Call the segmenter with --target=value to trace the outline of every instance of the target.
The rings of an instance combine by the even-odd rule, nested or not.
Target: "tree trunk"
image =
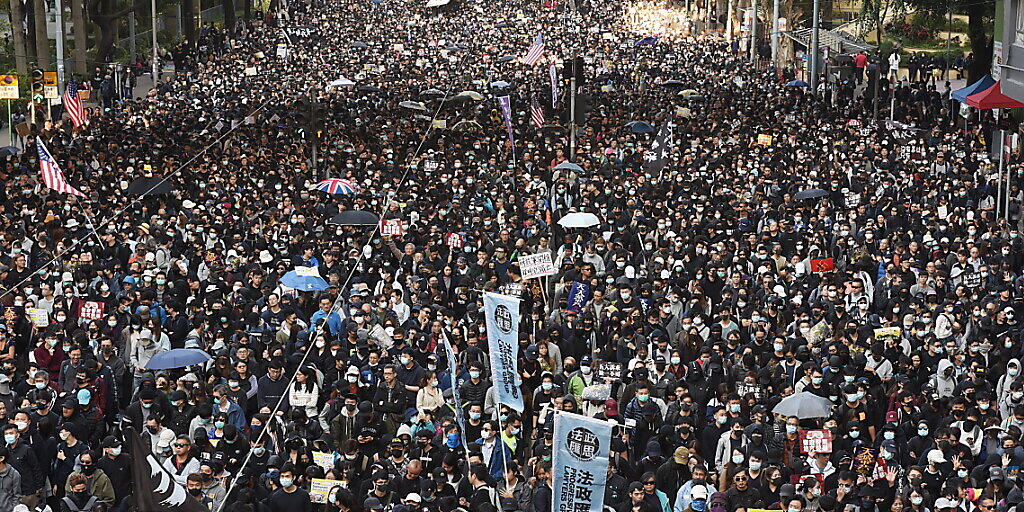
[[[36,51],[36,42],[34,30],[34,26],[35,12],[31,0],[26,0],[22,7],[26,20],[25,28],[26,32],[25,42],[26,48],[26,57],[34,68],[35,67]]]
[[[226,37],[231,37],[230,33],[234,30],[236,21],[235,5],[234,0],[222,0],[225,27],[226,31],[229,35]]]
[[[989,33],[991,29],[990,23],[992,14],[988,11],[994,9],[992,5],[981,3],[968,3],[966,7],[968,18],[968,35],[971,45],[971,49],[974,55],[974,62],[968,71],[969,75],[969,83],[973,83],[985,74],[989,73],[992,63],[993,40]]]
[[[131,6],[118,10],[115,0],[89,0],[88,9],[88,16],[95,25],[96,43],[95,62],[105,62],[112,49],[117,36],[117,29],[119,21],[129,13],[135,11],[135,6]]]
[[[182,0],[181,6],[182,26],[183,35],[189,47],[194,47],[196,31],[195,26],[195,21],[196,11],[195,0]]]
[[[33,8],[35,16],[34,23],[34,35],[36,43],[36,57],[38,66],[45,71],[52,71],[50,68],[52,64],[47,34],[47,28],[46,24],[47,18],[45,0],[33,0]]]
[[[86,28],[86,23],[85,10],[83,0],[70,0],[73,24],[74,52],[74,59],[73,72],[84,79],[87,73],[88,61],[87,63],[88,39]]]
[[[10,10],[11,24],[15,57],[16,70],[18,74],[23,76],[28,73],[28,55],[26,45],[26,39],[23,25],[25,18],[24,12],[21,0],[10,0]]]

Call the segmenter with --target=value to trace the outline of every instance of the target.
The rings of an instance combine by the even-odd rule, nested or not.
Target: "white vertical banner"
[[[484,294],[484,306],[492,379],[497,391],[498,402],[520,412],[524,411],[524,402],[519,385],[518,364],[518,345],[520,314],[520,299],[511,296],[490,292]]]
[[[609,460],[610,446],[613,425],[609,422],[567,412],[557,412],[554,418],[553,481],[553,501],[552,512],[602,512]]]

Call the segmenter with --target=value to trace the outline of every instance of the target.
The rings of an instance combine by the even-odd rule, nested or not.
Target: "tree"
[[[71,5],[71,9],[73,24],[74,54],[73,72],[78,75],[84,77],[87,73],[88,48],[89,44],[87,35],[83,0],[69,0]]]
[[[21,0],[10,0],[11,27],[13,36],[13,44],[15,56],[15,64],[17,73],[23,76],[28,73],[28,50],[26,46],[26,38],[23,26],[25,15]]]
[[[90,18],[99,30],[99,36],[96,43],[95,60],[103,63],[112,50],[117,33],[117,26],[120,19],[136,9],[134,5],[120,6],[116,0],[90,0],[88,11]]]
[[[968,70],[968,80],[972,83],[989,72],[992,63],[993,39],[993,28],[995,17],[995,2],[989,2],[969,1],[954,3],[944,0],[907,0],[920,11],[926,11],[940,17],[946,16],[951,7],[954,13],[966,14],[968,18],[968,29],[967,34],[974,58]]]
[[[46,22],[47,17],[46,10],[46,5],[44,0],[33,0],[34,22],[34,36],[36,44],[36,62],[38,66],[45,70],[50,70],[51,61]]]

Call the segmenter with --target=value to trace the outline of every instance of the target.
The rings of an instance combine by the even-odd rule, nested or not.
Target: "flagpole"
[[[84,206],[81,209],[85,217],[92,234],[96,237],[97,240],[102,247],[103,242],[99,235],[94,223],[92,217],[88,212]],[[83,200],[78,196],[73,196],[80,205],[82,205]]]

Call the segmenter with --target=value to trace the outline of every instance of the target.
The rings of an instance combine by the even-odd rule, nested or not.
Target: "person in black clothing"
[[[105,473],[110,480],[115,496],[115,501],[112,511],[117,512],[126,510],[131,500],[124,499],[132,492],[131,456],[123,452],[121,443],[113,436],[107,436],[102,443],[103,455],[96,463],[97,467]]]
[[[16,469],[21,476],[21,491],[23,496],[34,496],[43,488],[45,477],[42,467],[31,446],[27,442],[22,440],[17,426],[12,423],[4,426],[3,431],[4,440],[9,451],[7,463]]]
[[[287,462],[281,469],[278,478],[279,487],[268,498],[267,503],[271,512],[311,512],[313,509],[308,491],[297,486],[295,480],[295,466]]]

